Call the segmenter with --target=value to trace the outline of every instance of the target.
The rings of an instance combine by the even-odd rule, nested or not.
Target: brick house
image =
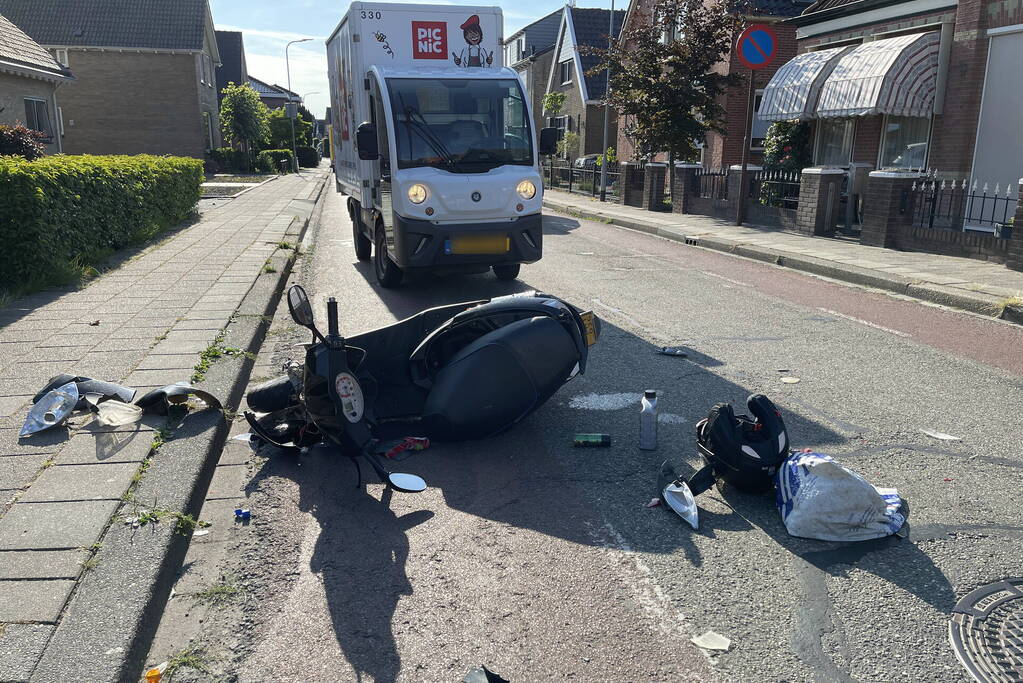
[[[614,12],[614,24],[610,25],[611,15],[609,10],[582,8],[565,5],[543,93],[561,92],[566,95],[564,106],[558,116],[545,118],[546,126],[559,128],[579,135],[579,148],[571,157],[602,153],[604,109],[603,99],[606,87],[605,73],[587,74],[600,62],[596,56],[581,53],[581,47],[606,48],[609,27],[615,37],[619,34],[626,12],[621,10]],[[609,144],[617,138],[617,117],[612,110],[610,119]]]
[[[74,80],[69,70],[57,63],[53,56],[34,41],[4,16],[0,15],[0,124],[12,126],[22,124],[47,135],[46,153],[50,154],[62,152],[62,135],[56,91],[61,85]]]
[[[302,103],[301,97],[297,94],[283,87],[276,84],[272,85],[250,75],[248,75],[248,82],[251,88],[256,91],[263,103],[271,110],[279,109],[289,102]]]
[[[756,85],[749,161],[754,165],[762,159],[764,137],[770,124],[756,117],[764,87],[778,68],[796,54],[796,28],[783,21],[799,14],[810,4],[810,0],[753,0],[749,23],[770,24],[778,38],[778,53],[772,65],[755,72]],[[717,98],[724,111],[724,135],[714,131],[708,132],[703,143],[701,163],[709,168],[724,168],[741,162],[745,130],[745,120],[748,109],[748,82],[728,89]],[[649,21],[656,0],[631,0],[623,31]],[[723,74],[738,73],[746,77],[750,72],[739,60],[734,52],[730,53],[714,67],[714,72]],[[635,147],[627,134],[628,124],[627,120],[619,129],[618,152],[620,160],[635,159]],[[679,34],[665,35],[663,40],[675,40]],[[664,155],[657,155],[656,160],[665,161]]]
[[[542,102],[553,59],[553,52],[562,21],[562,8],[524,27],[510,36],[504,43],[504,63],[517,71],[523,84],[525,94],[530,103],[534,118],[533,123],[535,130],[539,131],[545,124],[542,109]]]
[[[818,0],[801,15],[786,22],[796,27],[799,55],[779,70],[767,90],[763,115],[774,120],[799,119],[810,121],[814,132],[814,165],[847,168],[854,164],[869,169],[935,169],[941,178],[996,187],[1011,195],[1023,171],[1023,133],[1020,125],[1023,102],[1023,80],[1018,73],[1023,60],[1023,4],[1018,0]],[[971,210],[966,210],[965,225],[971,227]]]
[[[214,68],[220,61],[208,0],[0,0],[0,11],[75,73],[76,81],[61,89],[62,126],[67,132],[63,151],[70,154],[170,154],[202,158],[207,150],[220,145],[217,92]]]
[[[243,34],[241,32],[216,30],[215,34],[221,63],[216,69],[215,80],[217,86],[218,104],[222,103],[223,97],[222,91],[230,82],[240,86],[249,82],[244,46]]]

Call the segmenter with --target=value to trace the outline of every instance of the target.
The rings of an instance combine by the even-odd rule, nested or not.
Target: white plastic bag
[[[778,506],[788,532],[794,536],[830,541],[858,541],[884,537],[898,532],[906,518],[898,511],[902,502],[896,490],[876,488],[859,475],[839,464],[829,456],[811,452],[794,454],[784,461],[775,476]]]

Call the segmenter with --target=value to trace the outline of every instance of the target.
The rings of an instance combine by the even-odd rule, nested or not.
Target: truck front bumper
[[[435,224],[427,220],[409,219],[394,215],[394,237],[392,258],[402,269],[421,268],[444,268],[464,266],[479,267],[501,264],[533,263],[542,257],[542,216],[538,213],[517,218],[513,221],[496,223]],[[504,235],[507,249],[498,253],[458,253],[458,248],[452,246],[462,239],[474,236],[490,236]]]

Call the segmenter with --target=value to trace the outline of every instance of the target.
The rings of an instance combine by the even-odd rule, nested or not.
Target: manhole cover
[[[959,660],[978,682],[1023,682],[1023,578],[1010,578],[978,588],[961,599],[954,608],[949,627],[950,641]]]

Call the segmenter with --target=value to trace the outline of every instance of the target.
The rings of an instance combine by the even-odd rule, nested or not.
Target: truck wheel
[[[516,279],[519,276],[521,264],[504,264],[502,265],[493,265],[492,269],[497,279],[504,281],[508,281]]]
[[[367,261],[371,259],[372,241],[362,232],[362,222],[358,214],[358,208],[353,212],[352,219],[353,238],[356,256],[359,261]]]
[[[263,383],[250,390],[247,394],[247,401],[249,408],[258,413],[270,413],[285,409],[297,403],[294,394],[294,389],[288,376],[286,375]]]
[[[396,287],[401,283],[403,272],[390,258],[387,253],[385,232],[382,225],[378,225],[376,232],[376,238],[374,254],[374,267],[377,280],[381,287],[388,289]]]

